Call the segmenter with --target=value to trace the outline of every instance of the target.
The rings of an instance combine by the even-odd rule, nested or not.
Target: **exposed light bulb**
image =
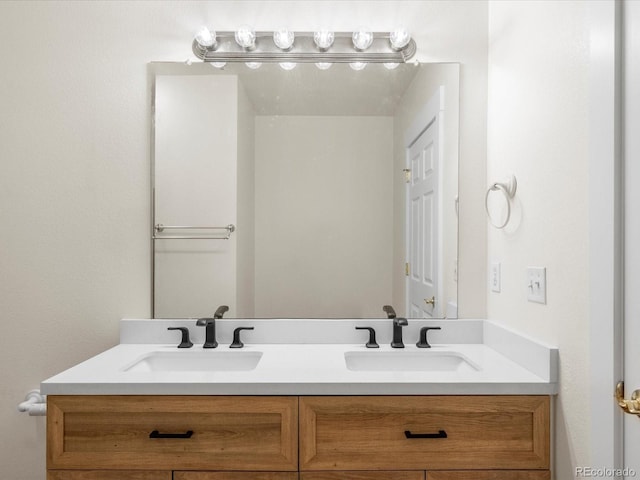
[[[322,51],[328,50],[334,42],[334,32],[324,29],[314,32],[314,41],[317,47]]]
[[[395,50],[400,50],[407,46],[411,39],[410,33],[407,29],[402,27],[397,27],[394,31],[390,32],[390,38],[389,36],[391,47]]]
[[[256,34],[253,28],[247,25],[242,25],[235,33],[235,39],[238,45],[246,49],[251,49],[255,47]]]
[[[399,63],[384,63],[384,67],[389,70],[391,70],[396,69],[399,65]]]
[[[355,63],[350,63],[349,65],[352,69],[357,71],[362,70],[366,67],[367,63],[363,62],[353,62]]]
[[[362,27],[353,33],[352,38],[353,44],[356,50],[363,51],[370,47],[373,41],[373,34],[368,28]]]
[[[281,62],[283,63],[279,63],[280,67],[284,70],[288,71],[294,69],[297,65],[297,63],[293,62]]]
[[[318,69],[323,70],[328,70],[332,65],[332,63],[328,62],[319,62],[315,64]]]
[[[195,41],[202,47],[207,48],[215,46],[216,42],[216,32],[204,26],[195,34]]]
[[[291,31],[285,28],[281,28],[281,29],[274,31],[273,36],[274,42],[277,47],[281,49],[286,51],[291,49],[293,45],[295,36],[294,32]]]
[[[262,63],[258,62],[246,62],[245,65],[249,68],[255,70],[261,67],[262,65]]]
[[[221,69],[225,67],[227,62],[211,62],[211,65],[216,68]]]

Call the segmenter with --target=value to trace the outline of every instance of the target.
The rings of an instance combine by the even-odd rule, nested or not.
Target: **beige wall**
[[[393,117],[307,116],[257,116],[256,120],[255,229],[256,240],[255,285],[255,312],[258,317],[274,317],[363,318],[380,316],[383,305],[391,303],[391,276],[393,241]]]
[[[556,436],[557,479],[573,478],[573,467],[589,465],[589,434],[590,402],[588,294],[589,279],[587,190],[588,186],[588,41],[589,29],[586,16],[587,2],[567,1],[563,2],[534,0],[514,2],[492,1],[489,8],[489,84],[487,184],[514,173],[518,183],[513,219],[508,227],[501,231],[491,228],[488,235],[488,261],[501,261],[502,293],[488,293],[488,317],[542,341],[558,346],[560,353],[560,394],[557,401]],[[526,270],[528,266],[547,267],[547,305],[527,302]]]
[[[154,163],[155,223],[171,226],[224,226],[237,223],[238,201],[238,170],[246,161],[246,154],[239,158],[239,121],[238,78],[234,76],[216,76],[158,75],[156,79]],[[236,251],[239,235],[233,234],[229,240],[155,240],[154,259],[155,271],[154,316],[158,318],[197,317],[210,316],[219,305],[226,304],[236,316],[236,274],[246,272],[246,265],[236,269]],[[220,233],[205,230],[166,230],[158,236],[197,235]]]
[[[238,182],[237,186],[238,202],[236,239],[237,237],[237,288],[236,292],[237,306],[237,312],[229,312],[231,316],[251,318],[255,316],[255,204],[255,111],[240,81],[238,87],[238,157],[237,168]]]
[[[2,168],[0,179],[0,318],[6,330],[1,337],[0,360],[3,365],[0,387],[0,430],[2,477],[17,480],[44,480],[44,420],[17,413],[16,405],[45,378],[118,343],[118,320],[123,317],[147,317],[150,312],[150,187],[149,156],[150,89],[147,76],[148,61],[182,61],[189,57],[192,33],[204,23],[230,30],[243,23],[253,23],[257,29],[269,29],[285,21],[297,30],[312,30],[320,24],[332,25],[336,30],[352,30],[355,24],[367,24],[377,31],[405,23],[417,40],[419,61],[461,61],[461,188],[460,313],[467,316],[484,316],[486,295],[479,286],[485,283],[485,223],[480,199],[484,193],[486,139],[487,5],[485,1],[379,1],[371,2],[317,1],[280,2],[270,1],[195,1],[93,2],[0,1],[0,57],[3,61],[3,73],[0,77],[0,145]]]

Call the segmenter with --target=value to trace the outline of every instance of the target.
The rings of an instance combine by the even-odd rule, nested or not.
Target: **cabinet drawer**
[[[414,470],[463,469],[549,469],[549,398],[544,396],[372,396],[368,397],[300,397],[300,470]]]
[[[47,471],[47,480],[172,480],[172,471],[124,471],[76,470],[57,470]]]
[[[192,472],[176,471],[174,473],[173,480],[298,480],[298,472]]]
[[[297,471],[297,401],[296,397],[174,396],[49,396],[47,422],[48,433],[47,462],[48,469],[223,470],[268,470]]]
[[[425,480],[425,471],[319,471],[317,472],[304,472],[300,474],[300,480]]]

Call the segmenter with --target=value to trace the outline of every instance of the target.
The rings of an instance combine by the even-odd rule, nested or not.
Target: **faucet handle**
[[[374,328],[372,327],[360,327],[356,326],[355,329],[358,330],[368,330],[369,332],[369,339],[365,346],[368,348],[379,348],[379,346],[376,341],[376,333]]]
[[[240,332],[243,330],[254,330],[254,327],[239,327],[235,329],[234,328],[233,336],[233,340],[232,344],[230,344],[229,348],[241,348],[245,345],[240,341]]]
[[[167,330],[177,330],[181,331],[182,335],[181,342],[178,346],[177,348],[190,348],[194,345],[193,344],[190,340],[189,335],[189,331],[187,327],[168,327]]]
[[[431,346],[428,342],[427,339],[427,335],[429,330],[439,330],[442,328],[440,327],[422,327],[420,330],[420,338],[416,345],[419,348],[431,348]]]

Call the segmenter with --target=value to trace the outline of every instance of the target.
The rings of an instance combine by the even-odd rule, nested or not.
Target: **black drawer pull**
[[[161,433],[156,429],[149,434],[149,438],[168,439],[186,439],[191,438],[193,434],[193,430],[190,430],[185,433]]]
[[[439,430],[438,433],[412,433],[412,432],[408,430],[404,432],[407,439],[426,438],[447,438],[447,433],[443,430]]]

